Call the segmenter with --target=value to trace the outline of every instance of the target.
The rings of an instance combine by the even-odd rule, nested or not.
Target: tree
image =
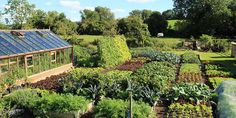
[[[117,33],[116,30],[116,21],[114,17],[114,13],[112,13],[110,9],[105,7],[103,7],[97,6],[94,11],[85,9],[86,10],[81,11],[81,15],[82,21],[77,24],[79,24],[78,31],[81,34],[98,35],[115,35]]]
[[[229,5],[230,5],[236,1],[234,0],[174,0],[174,9],[176,13],[181,14],[191,24],[187,27],[190,32],[196,35],[206,34],[213,35],[230,35],[231,29],[230,29],[232,22],[232,20],[230,19],[232,15],[232,11],[230,9]]]
[[[149,18],[153,11],[144,9],[145,10],[134,10],[129,13],[131,15],[129,16],[134,16],[139,17],[144,21],[148,18]]]
[[[153,36],[157,36],[157,34],[161,32],[165,32],[167,28],[168,24],[164,17],[162,16],[160,12],[153,12],[151,16],[144,22],[147,24],[148,24],[148,29],[151,35]]]
[[[128,39],[133,40],[134,40],[137,45],[139,46],[143,46],[145,45],[145,41],[147,41],[147,39],[149,36],[148,26],[147,25],[143,23],[143,21],[140,17],[134,16],[129,16],[128,18],[124,18],[118,21],[118,30],[119,34],[121,34],[125,35]]]
[[[27,19],[31,16],[34,11],[35,5],[33,4],[28,4],[30,3],[26,0],[8,0],[7,6],[9,6],[9,8],[5,8],[5,14],[10,14],[11,17],[15,26],[18,26],[18,28],[22,28],[23,24],[24,23],[25,23]]]
[[[56,21],[59,14],[57,11],[49,11],[46,16],[45,21],[46,24],[49,29],[51,29],[51,26],[52,28],[55,23],[55,21]]]
[[[40,10],[36,10],[32,15],[31,17],[27,19],[27,21],[23,26],[24,29],[30,29],[35,28],[40,29],[44,29],[48,28],[46,25],[46,21],[45,23],[46,19],[45,21],[47,15],[44,11]]]
[[[176,19],[175,12],[174,11],[169,9],[170,10],[167,10],[163,12],[162,13],[163,17],[167,20],[172,20]]]

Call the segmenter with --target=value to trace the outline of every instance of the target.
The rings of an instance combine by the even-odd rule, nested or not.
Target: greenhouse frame
[[[73,67],[73,48],[70,44],[59,37],[53,33],[49,30],[0,30],[0,77],[2,81],[5,78],[20,79],[24,78],[27,79],[40,79],[48,77],[51,75],[58,74],[67,71]]]

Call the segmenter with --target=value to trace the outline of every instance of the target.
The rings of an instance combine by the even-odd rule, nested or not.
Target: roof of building
[[[24,54],[28,53],[41,51],[50,50],[61,48],[63,48],[71,46],[70,44],[53,33],[49,30],[0,30],[0,57],[7,56]]]

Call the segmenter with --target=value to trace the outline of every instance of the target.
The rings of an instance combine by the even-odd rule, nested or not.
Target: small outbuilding
[[[49,30],[0,30],[0,77],[1,81],[7,78],[11,78],[27,80],[34,81],[48,77],[52,75],[59,74],[69,70],[73,67],[72,61],[73,59],[73,47],[68,43],[53,33]]]

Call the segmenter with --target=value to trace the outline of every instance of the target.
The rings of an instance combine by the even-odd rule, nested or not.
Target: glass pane
[[[50,49],[54,47],[51,46],[43,40],[41,39],[43,38],[40,38],[32,32],[28,32],[33,39],[38,41],[39,43],[40,41],[40,44],[45,46],[46,47],[48,48],[46,49]]]
[[[24,44],[26,43],[22,41],[24,40],[19,40],[21,39],[17,40],[14,38],[18,38],[13,36],[9,33],[2,33],[5,35],[1,35],[6,39],[10,40],[15,43],[14,44],[14,45],[24,52],[25,54],[25,52],[29,52],[31,50],[28,49],[29,45],[28,44]]]
[[[32,66],[33,64],[33,57],[27,57],[27,66]]]

